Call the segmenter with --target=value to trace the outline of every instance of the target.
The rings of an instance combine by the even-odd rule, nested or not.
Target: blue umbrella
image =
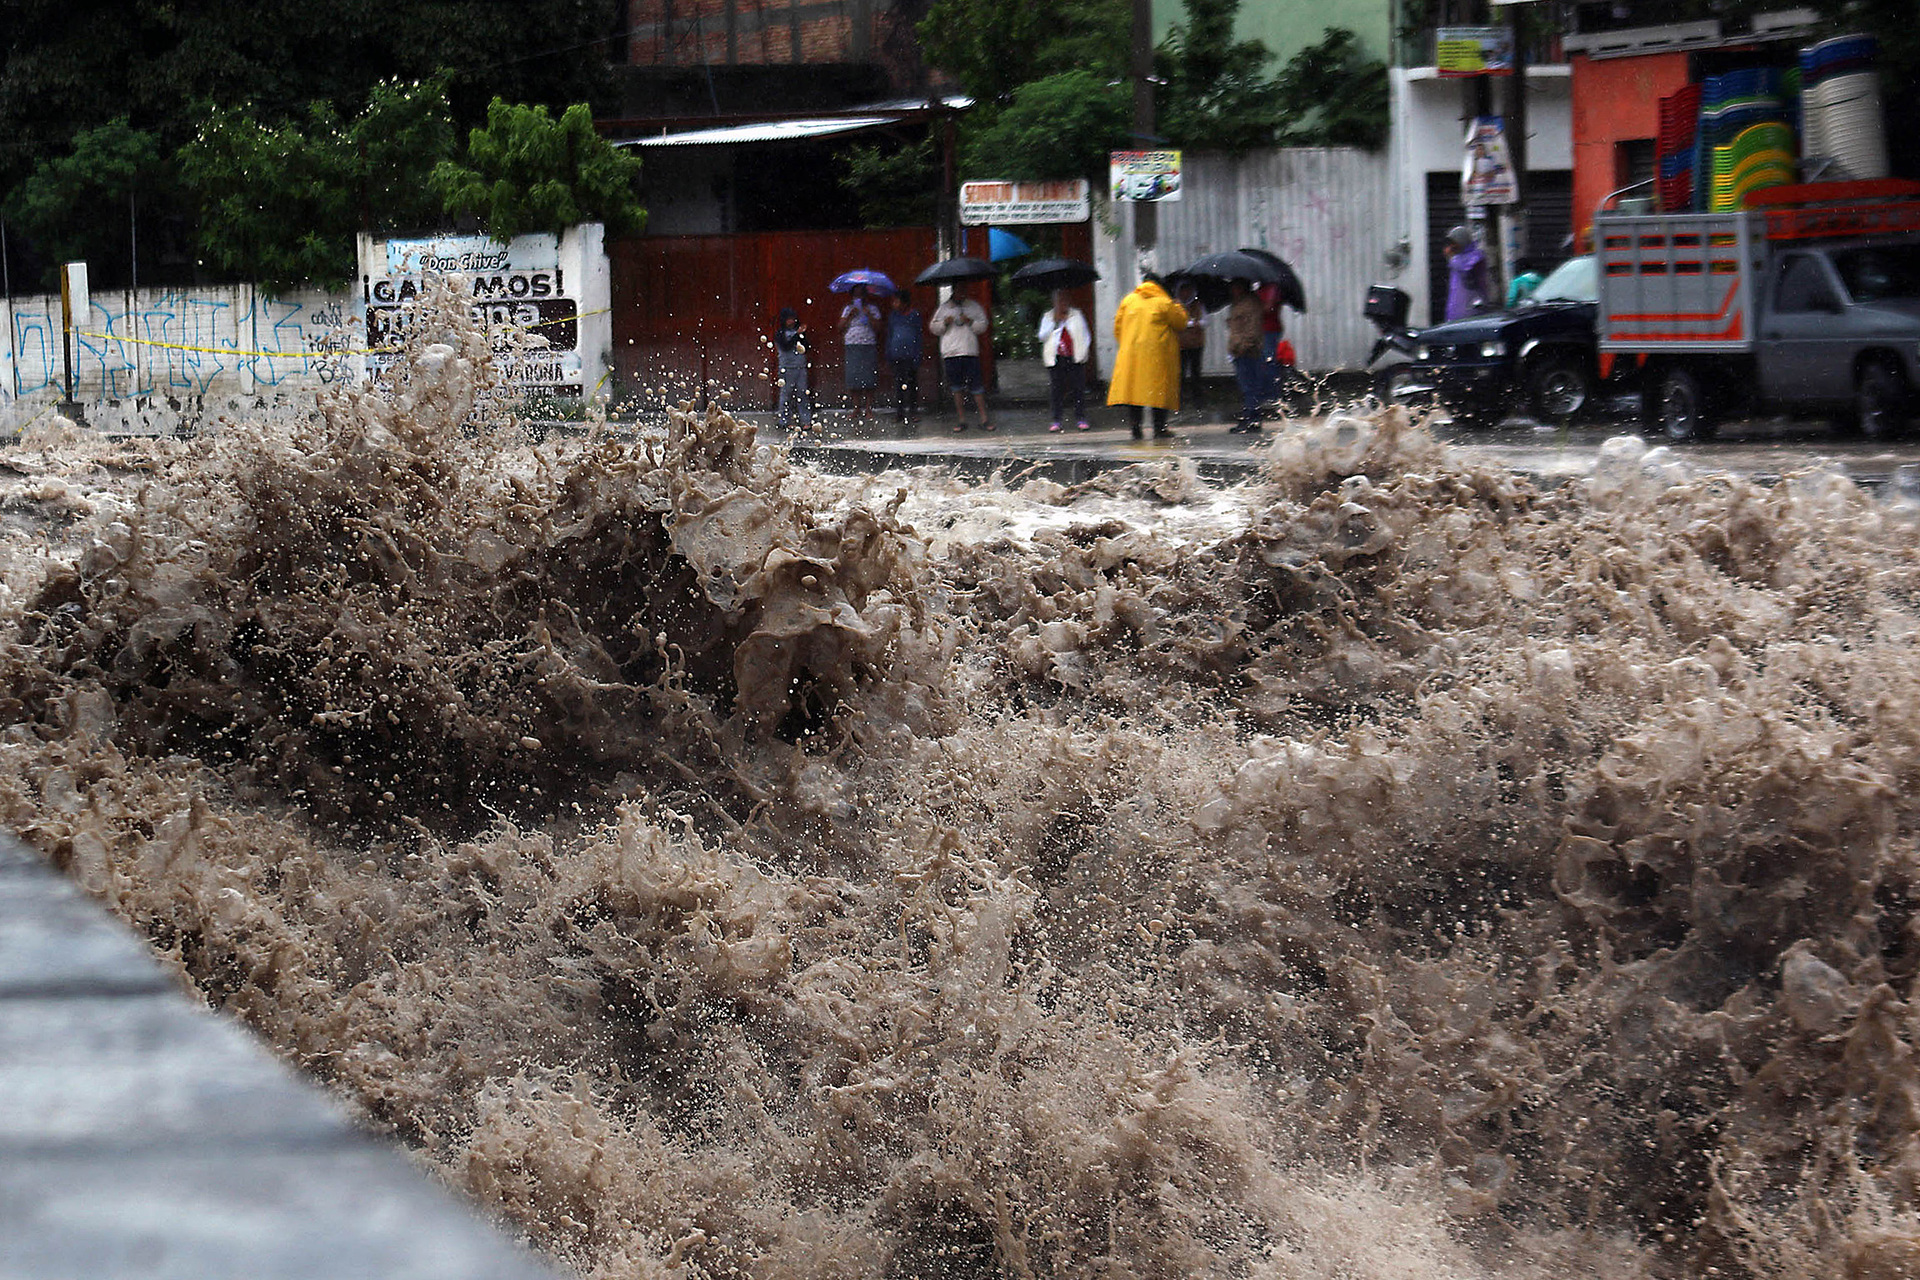
[[[1032,248],[1018,236],[997,228],[989,228],[990,261],[996,262],[1030,253]]]
[[[896,286],[884,273],[870,269],[862,268],[845,272],[835,278],[828,287],[831,291],[837,293],[847,293],[857,286],[864,285],[871,292],[887,295],[897,292]]]

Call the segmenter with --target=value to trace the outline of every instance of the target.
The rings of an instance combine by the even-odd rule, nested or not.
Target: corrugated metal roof
[[[663,147],[788,141],[865,129],[926,115],[934,105],[925,100],[903,99],[854,108],[854,113],[766,120],[612,140],[613,146]],[[972,106],[972,99],[958,95],[942,98],[938,106],[962,111]]]
[[[661,147],[788,141],[870,128],[892,122],[898,117],[886,116],[838,117],[749,124],[662,134],[654,137],[616,140],[613,146]]]

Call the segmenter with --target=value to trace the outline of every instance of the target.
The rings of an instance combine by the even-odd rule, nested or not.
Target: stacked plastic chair
[[[1750,68],[1707,78],[1702,85],[1696,161],[1696,203],[1714,212],[1739,208],[1742,192],[1792,179],[1792,132],[1779,68]],[[1775,155],[1782,132],[1785,137],[1785,177],[1779,176]],[[1698,190],[1701,159],[1710,161],[1706,191]],[[1746,132],[1757,126],[1778,126],[1753,135]]]
[[[1872,36],[1850,35],[1826,40],[1799,51],[1799,68],[1802,85],[1803,156],[1825,158],[1841,170],[1828,176],[1868,179],[1887,177],[1889,172],[1881,92],[1875,62],[1877,47]]]
[[[1675,93],[1660,100],[1658,132],[1656,142],[1658,165],[1656,188],[1661,210],[1671,212],[1682,212],[1694,208],[1695,147],[1702,91],[1698,83],[1689,83]]]

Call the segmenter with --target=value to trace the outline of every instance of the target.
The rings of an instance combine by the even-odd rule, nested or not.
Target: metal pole
[[[1155,107],[1153,73],[1152,0],[1132,0],[1131,65],[1133,80],[1133,130],[1138,148],[1151,145],[1155,132]],[[1136,271],[1143,273],[1152,261],[1157,242],[1157,205],[1150,201],[1131,201],[1130,205]]]
[[[1516,199],[1506,207],[1502,252],[1504,278],[1509,286],[1518,273],[1517,261],[1528,253],[1527,196],[1528,187],[1527,53],[1521,16],[1524,6],[1514,4],[1509,11],[1509,29],[1513,61],[1506,133],[1516,186]]]

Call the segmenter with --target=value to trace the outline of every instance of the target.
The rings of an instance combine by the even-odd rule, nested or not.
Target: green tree
[[[1175,146],[1192,150],[1240,151],[1272,145],[1281,125],[1282,95],[1267,69],[1275,57],[1262,41],[1233,39],[1233,29],[1239,0],[1185,0],[1187,22],[1174,26],[1156,53],[1156,68],[1164,84],[1156,102],[1157,131]]]
[[[1377,150],[1387,143],[1390,125],[1388,69],[1383,61],[1367,58],[1353,31],[1328,27],[1321,43],[1298,51],[1276,79],[1285,125],[1277,138],[1280,145],[1349,146]]]
[[[1041,179],[1075,177],[1098,178],[1107,172],[1109,151],[1129,146],[1132,90],[1126,85],[1086,71],[1066,71],[1018,85],[1005,107],[984,111],[980,123],[966,134],[960,157],[961,173],[967,178]]]
[[[303,283],[333,285],[350,278],[354,269],[354,232],[428,228],[444,222],[444,209],[423,179],[453,153],[453,131],[444,75],[418,82],[382,84],[373,88],[367,107],[347,125],[326,101],[312,102],[300,123],[264,123],[248,110],[208,107],[200,131],[176,156],[182,182],[197,202],[201,254],[225,271],[279,290]]]
[[[308,282],[331,287],[351,277],[354,270],[354,159],[343,126],[330,105],[316,101],[300,123],[264,124],[246,110],[210,107],[200,131],[177,155],[182,181],[198,202],[200,243],[203,254],[222,269],[278,292]]]
[[[1021,0],[935,0],[917,28],[926,62],[955,76],[977,103],[992,104],[1008,99],[1019,85],[1057,73],[1077,69],[1110,79],[1124,76],[1128,63],[1131,11],[1129,0],[1058,0],[1045,6]]]
[[[929,136],[914,144],[890,147],[874,144],[858,144],[839,153],[839,184],[857,200],[862,224],[869,227],[927,225],[935,220],[943,166],[934,139]]]
[[[426,78],[445,67],[456,122],[477,123],[492,96],[559,107],[582,100],[612,106],[613,84],[605,49],[614,27],[616,0],[547,0],[538,4],[503,6],[496,0],[345,0],[319,5],[292,0],[197,0],[190,4],[129,0],[95,0],[81,8],[56,0],[0,0],[0,47],[5,50],[0,101],[0,189],[10,188],[37,162],[70,152],[73,135],[123,114],[158,137],[168,153],[196,133],[205,101],[226,107],[251,106],[263,122],[299,117],[311,100],[324,99],[344,116],[359,111],[374,84]]]
[[[465,163],[449,159],[435,167],[430,182],[450,214],[479,216],[489,236],[502,241],[527,231],[559,231],[578,222],[600,221],[614,234],[634,233],[644,227],[645,215],[634,189],[641,169],[639,158],[611,146],[594,131],[589,107],[581,103],[570,107],[555,121],[544,106],[515,105],[496,97],[489,106],[487,125],[470,132]]]
[[[29,177],[15,188],[3,206],[5,219],[34,240],[51,263],[86,260],[99,280],[129,276],[136,247],[131,223],[143,210],[149,216],[170,211],[179,203],[179,193],[153,134],[132,128],[124,116],[76,135],[71,153],[37,163]],[[43,284],[51,288],[57,284],[57,266],[49,265]]]

